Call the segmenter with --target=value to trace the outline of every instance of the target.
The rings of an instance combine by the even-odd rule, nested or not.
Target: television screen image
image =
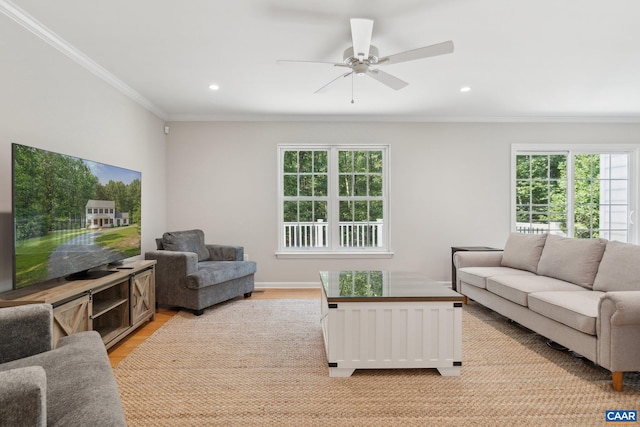
[[[52,279],[85,273],[89,270],[141,254],[141,173],[118,167],[18,144],[13,144],[13,208],[14,230],[14,288],[21,288]]]

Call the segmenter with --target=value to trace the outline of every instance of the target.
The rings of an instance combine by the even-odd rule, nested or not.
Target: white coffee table
[[[463,296],[442,284],[429,280],[425,275],[418,273],[386,271],[321,271],[322,295],[321,320],[330,377],[348,377],[357,369],[420,368],[437,368],[441,375],[450,376],[460,375],[462,360],[462,308]]]

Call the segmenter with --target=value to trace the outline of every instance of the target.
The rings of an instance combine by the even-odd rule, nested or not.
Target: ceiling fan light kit
[[[343,54],[343,63],[334,63],[322,61],[309,61],[281,60],[277,62],[298,62],[330,64],[336,67],[346,67],[352,70],[335,78],[313,93],[319,93],[336,81],[344,77],[355,74],[359,76],[366,75],[395,90],[399,90],[410,84],[377,68],[369,68],[373,65],[379,66],[399,63],[452,53],[454,49],[453,41],[449,41],[406,51],[380,58],[378,48],[370,44],[373,28],[373,20],[357,18],[351,19],[352,46],[346,49]]]

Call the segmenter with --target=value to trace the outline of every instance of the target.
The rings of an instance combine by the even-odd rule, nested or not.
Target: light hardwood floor
[[[144,325],[115,346],[109,349],[109,357],[112,367],[114,367],[139,345],[143,342],[177,313],[180,309],[160,308],[156,311],[155,320]],[[316,289],[255,289],[250,299],[320,299],[320,288]],[[238,297],[238,299],[243,299],[243,297]]]

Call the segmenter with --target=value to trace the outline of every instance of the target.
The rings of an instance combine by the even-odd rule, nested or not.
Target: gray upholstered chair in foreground
[[[0,426],[127,426],[116,382],[102,338],[96,331],[86,331],[63,337],[57,342],[57,348],[53,349],[53,310],[50,304],[32,304],[0,309]]]
[[[254,274],[256,270],[256,262],[244,261],[244,247],[205,244],[204,232],[200,230],[165,232],[161,239],[156,239],[158,250],[145,252],[145,259],[157,261],[156,270],[156,304],[175,306],[190,309],[197,315],[201,315],[204,309],[213,305],[239,296],[250,297],[254,289]]]

